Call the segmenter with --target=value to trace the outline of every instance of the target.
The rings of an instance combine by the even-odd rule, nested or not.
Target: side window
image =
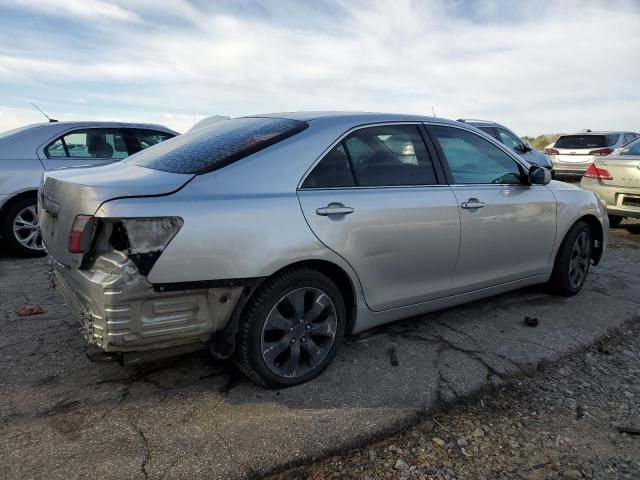
[[[144,149],[162,142],[171,138],[173,138],[174,135],[165,132],[150,130],[137,129],[136,132],[139,143],[141,149]]]
[[[434,167],[418,129],[417,125],[391,125],[360,129],[348,136],[343,142],[352,164],[358,186],[391,186],[414,185],[431,185],[437,183]]]
[[[434,126],[430,128],[434,138],[439,145],[443,152],[453,177],[454,183],[459,184],[520,184],[522,174],[519,166],[516,161],[496,146],[477,135],[462,129],[442,126]]]
[[[68,156],[65,145],[62,140],[62,138],[59,138],[45,148],[45,153],[48,158],[61,157],[66,157]]]
[[[497,129],[500,141],[506,146],[514,150],[520,150],[523,144],[522,140],[517,137],[511,133],[503,129],[499,128]]]
[[[476,127],[478,128],[482,131],[486,133],[491,136],[491,137],[496,138],[496,135],[493,127]]]
[[[121,159],[126,158],[129,154],[125,140],[121,131],[117,129],[85,129],[75,131],[67,134],[53,142],[45,148],[45,153],[48,158],[56,157],[79,158],[108,158]]]
[[[631,141],[636,138],[634,134],[625,134],[624,137],[623,143],[627,143]]]
[[[351,187],[355,186],[355,182],[348,158],[341,142],[325,155],[303,182],[302,188],[319,188],[342,187]]]

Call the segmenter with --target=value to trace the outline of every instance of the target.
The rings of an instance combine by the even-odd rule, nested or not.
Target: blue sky
[[[234,116],[277,111],[306,110],[357,110],[431,114],[433,106],[438,116],[489,118],[506,124],[522,135],[585,129],[640,129],[640,0],[577,1],[457,0],[331,0],[323,1],[263,0],[215,1],[155,0],[0,0],[0,131],[42,120],[28,103],[33,101],[49,114],[61,120],[94,119],[155,122],[183,131],[201,117],[217,114]]]

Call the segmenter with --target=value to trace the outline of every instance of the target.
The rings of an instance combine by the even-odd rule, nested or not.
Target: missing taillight
[[[126,230],[121,222],[117,222],[113,224],[113,225],[109,239],[109,244],[117,250],[122,251],[129,250],[130,246]]]
[[[160,217],[158,218],[131,218],[121,219],[114,222],[109,241],[112,247],[118,250],[127,252],[128,256],[135,264],[142,275],[147,275],[165,248],[181,228],[183,224],[182,219],[177,217]]]

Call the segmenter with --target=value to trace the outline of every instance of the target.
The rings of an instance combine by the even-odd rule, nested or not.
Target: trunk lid
[[[605,185],[640,189],[640,156],[619,156],[617,157],[608,157],[599,159],[594,162],[597,167],[608,171],[612,178],[611,180],[599,179]]]
[[[171,194],[184,186],[194,175],[165,172],[142,167],[126,163],[116,163],[103,166],[87,168],[76,168],[45,172],[38,196],[39,207],[38,212],[43,241],[49,254],[61,263],[75,268],[81,265],[84,253],[70,253],[68,249],[69,235],[74,221],[77,215],[93,215],[103,202],[117,198],[155,196]]]

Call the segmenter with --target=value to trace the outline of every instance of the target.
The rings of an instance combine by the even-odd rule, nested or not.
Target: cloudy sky
[[[640,129],[640,0],[528,0],[321,0],[219,0],[0,0],[0,131],[43,119],[28,103],[32,101],[58,120],[95,119],[156,122],[184,132],[199,118],[215,114],[235,116],[276,111],[307,110],[354,110],[433,114],[447,118],[470,117],[494,119],[528,135],[584,129]]]

